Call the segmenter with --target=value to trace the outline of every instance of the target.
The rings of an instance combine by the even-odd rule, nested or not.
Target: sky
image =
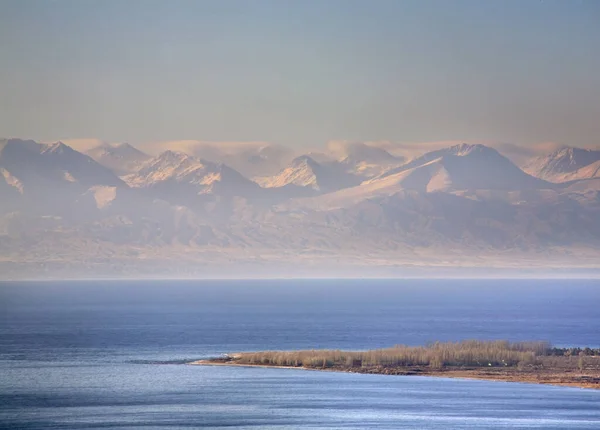
[[[143,145],[149,142],[192,139],[212,141],[265,141],[303,148],[334,140],[383,140],[409,142],[451,140],[508,142],[526,146],[548,141],[577,146],[600,145],[600,1],[505,0],[501,1],[355,0],[189,0],[0,0],[0,136],[48,140],[90,138]]]

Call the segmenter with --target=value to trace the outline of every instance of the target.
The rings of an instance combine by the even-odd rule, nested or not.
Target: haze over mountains
[[[600,257],[600,151],[565,148],[527,162],[522,169],[492,147],[460,143],[409,159],[363,143],[346,144],[299,156],[278,145],[254,144],[220,151],[216,145],[188,142],[162,148],[153,156],[126,144],[111,145],[102,143],[81,153],[63,143],[41,144],[28,140],[0,139],[0,268],[9,277],[75,276],[221,276],[250,273],[294,273],[319,274],[387,270],[419,266],[510,267],[596,267]]]

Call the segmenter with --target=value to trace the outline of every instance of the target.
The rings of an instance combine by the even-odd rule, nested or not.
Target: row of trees
[[[429,366],[437,369],[449,366],[487,367],[492,366],[512,366],[535,363],[537,356],[546,355],[551,346],[545,342],[519,342],[513,343],[506,341],[482,341],[471,340],[467,341],[443,343],[437,342],[426,346],[416,347],[397,345],[391,348],[355,352],[336,350],[312,350],[287,352],[283,351],[272,351],[248,353],[242,353],[236,357],[236,362],[242,364],[254,364],[316,368],[336,367],[341,368],[384,366],[396,367],[419,366]]]
[[[576,347],[566,348],[559,348],[553,347],[548,349],[547,355],[556,356],[600,356],[600,348],[591,348],[587,347],[583,348]]]

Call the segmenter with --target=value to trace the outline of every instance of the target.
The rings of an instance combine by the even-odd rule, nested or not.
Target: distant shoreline
[[[357,352],[316,350],[310,351],[284,351],[242,352],[221,357],[194,361],[187,364],[193,365],[273,368],[405,376],[422,376],[542,384],[590,389],[600,389],[600,355],[596,355],[598,350],[574,348],[556,348],[540,349],[536,352],[526,350],[527,346],[498,342],[482,342],[470,341],[477,343],[436,344],[426,347],[407,347],[399,346],[381,350]],[[480,353],[487,354],[488,358],[484,360],[477,358],[478,348]],[[453,354],[466,358],[464,363],[457,361]],[[586,353],[595,355],[558,355],[574,352],[580,354]],[[531,349],[542,348],[530,342]],[[479,364],[473,364],[473,360],[479,360]]]
[[[380,369],[357,369],[329,368],[323,369],[289,366],[281,366],[257,364],[243,364],[232,362],[220,362],[208,359],[195,361],[187,364],[194,365],[213,366],[242,367],[292,369],[310,371],[322,371],[367,374],[375,374],[405,376],[420,376],[480,380],[499,382],[529,383],[582,388],[600,390],[600,374],[585,374],[577,375],[566,373],[549,371],[545,372],[520,372],[515,369],[508,370],[504,369],[491,369],[487,370],[471,369],[450,369],[434,371],[426,368],[408,368],[400,370]]]

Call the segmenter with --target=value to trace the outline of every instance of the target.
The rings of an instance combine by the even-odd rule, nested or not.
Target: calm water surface
[[[435,340],[488,339],[547,340],[557,345],[600,346],[600,282],[587,280],[535,281],[411,280],[401,281],[304,281],[53,282],[0,284],[0,428],[47,429],[118,429],[263,428],[274,429],[399,428],[446,429],[479,428],[600,429],[600,392],[571,388],[437,378],[364,375],[296,370],[188,366],[179,363],[234,351],[269,349],[321,348],[366,349],[402,343],[416,345]]]

